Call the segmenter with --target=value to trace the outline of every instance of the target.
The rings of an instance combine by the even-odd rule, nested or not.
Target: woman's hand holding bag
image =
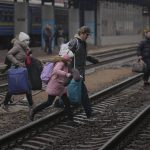
[[[146,65],[142,59],[138,58],[136,61],[136,62],[133,63],[132,68],[132,72],[142,73],[146,70],[147,66]]]
[[[74,67],[72,70],[72,78],[70,82],[67,87],[68,96],[71,104],[74,105],[79,105],[81,102],[81,98],[82,94],[81,96],[82,84],[83,80],[82,79],[78,70],[78,69],[75,68],[75,64]],[[75,57],[74,59],[74,65],[75,63]]]

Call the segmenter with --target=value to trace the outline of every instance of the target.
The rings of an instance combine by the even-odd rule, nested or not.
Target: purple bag
[[[49,80],[52,74],[54,66],[54,63],[52,62],[47,62],[44,66],[40,77],[41,79],[44,83],[48,83]]]
[[[10,68],[8,71],[8,92],[12,94],[17,94],[28,93],[30,90],[30,88],[28,76],[28,72],[26,68],[19,67],[21,68]]]

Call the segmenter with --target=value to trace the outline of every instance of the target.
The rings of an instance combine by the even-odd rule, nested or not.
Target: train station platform
[[[103,52],[115,50],[124,49],[128,48],[137,47],[137,44],[133,43],[135,44],[130,44],[130,45],[128,44],[120,45],[106,46],[102,47],[90,46],[89,44],[88,48],[88,52],[89,56],[90,54]],[[33,48],[31,47],[33,54],[34,57],[44,57],[50,56],[52,55],[48,55],[47,53],[45,53],[43,49],[39,47],[33,47]],[[0,64],[3,64],[4,62],[4,60],[8,50],[0,50]],[[53,55],[57,55],[59,51],[57,50],[59,49],[54,49],[53,52],[52,56]]]

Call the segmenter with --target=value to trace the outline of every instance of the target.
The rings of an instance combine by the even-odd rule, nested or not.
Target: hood
[[[19,41],[21,41],[30,40],[30,39],[29,35],[23,32],[20,32],[18,37]]]
[[[81,39],[79,35],[77,34],[75,34],[74,37],[80,39]]]
[[[16,46],[18,45],[24,49],[25,50],[30,48],[26,45],[26,43],[19,41],[16,37],[13,42],[15,47]]]

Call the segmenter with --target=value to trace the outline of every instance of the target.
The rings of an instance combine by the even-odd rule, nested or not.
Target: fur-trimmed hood
[[[11,40],[11,43],[15,46],[19,45],[21,47],[26,51],[26,49],[30,49],[26,44],[25,42],[19,41],[17,37],[15,37],[15,38]]]

